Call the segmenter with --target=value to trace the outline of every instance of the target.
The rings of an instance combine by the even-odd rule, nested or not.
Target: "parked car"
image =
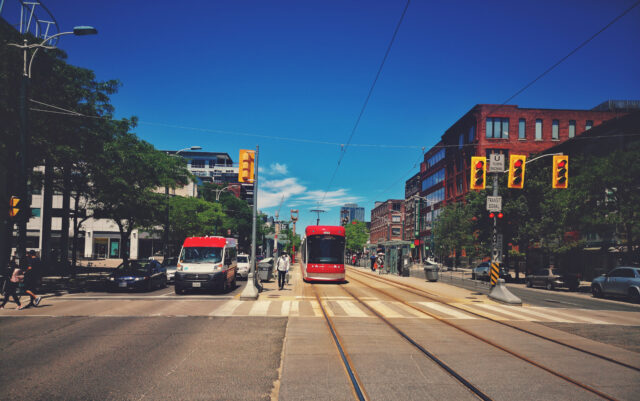
[[[472,269],[472,280],[490,281],[491,266],[491,262],[482,262]],[[503,263],[499,263],[499,278],[503,279],[507,282],[511,282],[511,277],[508,271],[508,267]]]
[[[166,287],[167,279],[165,268],[157,261],[152,260],[129,260],[127,264],[122,263],[106,279],[108,290],[116,290],[120,289],[124,290],[133,289],[152,291],[153,289]]]
[[[625,297],[633,302],[640,302],[640,268],[628,266],[620,266],[612,270],[608,273],[595,278],[592,282],[591,287],[593,296],[599,298],[604,296]]]
[[[249,255],[245,254],[238,254],[237,259],[237,268],[238,266],[237,274],[239,278],[241,278],[248,279],[248,275],[250,267],[250,259]]]
[[[163,262],[162,261],[162,266],[166,269],[167,281],[170,282],[174,282],[175,276],[175,275],[177,268],[178,258],[176,257],[168,257],[170,258],[165,258]]]
[[[548,290],[553,290],[559,287],[564,287],[569,288],[570,291],[576,291],[579,285],[579,275],[564,272],[560,269],[556,268],[543,268],[538,270],[531,274],[527,275],[525,279],[527,287],[533,287],[538,286],[546,288]]]
[[[491,267],[490,262],[482,262],[472,269],[472,280],[490,281],[489,280]]]

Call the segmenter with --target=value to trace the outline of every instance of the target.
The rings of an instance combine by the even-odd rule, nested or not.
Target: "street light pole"
[[[28,155],[28,126],[27,99],[29,80],[31,77],[31,70],[34,58],[40,48],[51,49],[55,49],[55,46],[46,46],[47,42],[64,35],[73,34],[79,36],[97,34],[97,30],[89,26],[78,26],[69,32],[62,32],[48,37],[41,42],[29,45],[26,38],[21,45],[13,43],[7,44],[23,50],[23,71],[19,99],[20,137],[20,158],[18,180],[20,187],[20,198],[23,205],[21,213],[18,220],[18,233],[17,255],[20,259],[21,263],[26,262],[26,239],[27,223],[30,217],[30,210],[31,202],[29,198],[29,192],[27,175]],[[35,49],[30,58],[28,53],[30,49]]]

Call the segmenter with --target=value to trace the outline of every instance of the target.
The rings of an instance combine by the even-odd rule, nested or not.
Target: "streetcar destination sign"
[[[502,197],[500,196],[487,196],[486,205],[486,207],[487,211],[494,212],[500,212],[502,208]]]

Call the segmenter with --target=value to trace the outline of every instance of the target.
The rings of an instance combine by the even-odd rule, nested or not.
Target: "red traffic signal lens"
[[[558,162],[557,167],[559,168],[563,168],[565,167],[567,162],[565,161],[567,160],[562,160]]]
[[[498,213],[497,217],[500,219],[502,219],[504,215],[503,214],[501,211],[500,213]]]
[[[523,163],[521,159],[519,159],[514,162],[514,167],[518,168],[522,167]]]
[[[482,169],[484,165],[484,162],[482,161],[478,161],[475,166],[476,169]]]
[[[495,213],[491,212],[490,214],[489,212],[489,218],[494,218],[495,217]]]

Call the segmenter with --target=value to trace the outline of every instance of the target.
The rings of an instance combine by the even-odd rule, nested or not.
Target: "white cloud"
[[[259,171],[261,174],[270,175],[284,175],[288,174],[288,168],[286,164],[275,163],[271,163],[268,167],[264,168],[263,167],[259,167]]]
[[[259,208],[268,208],[278,206],[283,198],[285,202],[291,197],[305,192],[306,187],[298,183],[296,177],[290,177],[285,179],[275,180],[267,180],[263,181],[262,185],[259,185],[258,198],[258,204]]]

